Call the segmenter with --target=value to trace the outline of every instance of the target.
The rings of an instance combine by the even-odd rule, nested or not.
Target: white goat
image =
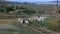
[[[21,23],[23,23],[23,19],[22,18],[18,18],[18,22]]]
[[[47,17],[43,17],[41,16],[36,20],[40,21],[44,21],[45,18],[47,18]]]
[[[29,21],[22,18],[18,18],[18,22],[21,23],[27,23],[25,24],[29,23]]]
[[[46,17],[39,16],[41,17],[35,16],[37,17],[33,17],[33,20],[41,21],[45,21],[44,20]]]

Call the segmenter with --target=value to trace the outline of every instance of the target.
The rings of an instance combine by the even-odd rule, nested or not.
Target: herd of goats
[[[48,17],[38,16],[33,16],[35,17],[27,18],[18,18],[18,23],[27,24],[29,24],[29,21],[35,21],[33,20],[38,21],[43,21]]]

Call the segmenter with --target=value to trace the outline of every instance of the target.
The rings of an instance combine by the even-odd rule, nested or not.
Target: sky
[[[45,2],[54,1],[58,1],[56,0],[7,0],[5,1],[17,2]]]

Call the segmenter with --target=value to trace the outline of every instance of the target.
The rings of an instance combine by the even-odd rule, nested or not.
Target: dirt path
[[[23,25],[25,27],[30,28],[34,31],[44,34],[60,34],[60,32],[58,32],[52,31],[48,29],[45,27],[37,27],[33,25],[29,26]]]
[[[60,32],[56,32],[48,29],[45,27],[36,27],[33,25],[32,27],[42,31],[46,33],[53,34],[60,34]]]
[[[46,34],[42,32],[43,31],[37,30],[37,29],[30,26],[27,26],[22,24],[20,24],[26,28],[32,29],[32,30],[41,34]]]

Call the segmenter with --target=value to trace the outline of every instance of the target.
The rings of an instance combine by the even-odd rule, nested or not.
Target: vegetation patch
[[[0,24],[12,24],[17,22],[17,19],[0,19]]]
[[[54,17],[47,19],[46,22],[47,23],[51,24],[51,27],[48,29],[51,29],[55,31],[60,31],[60,26],[59,28],[60,22],[60,18],[59,17],[57,18],[52,18]]]
[[[7,24],[0,24],[0,32],[1,34],[5,33],[3,34],[7,33],[5,34],[10,33],[8,34],[12,33],[16,33],[14,32],[19,33],[20,29],[15,26],[16,25],[13,25],[9,24],[11,25]]]
[[[56,31],[60,31],[60,26],[59,28],[60,24],[60,19],[58,18],[53,17],[55,18],[51,17],[50,17],[48,18],[44,21],[42,22],[43,21],[38,22],[40,21],[30,21],[31,25],[33,25],[37,27],[43,26],[42,27],[44,26],[51,30]]]

